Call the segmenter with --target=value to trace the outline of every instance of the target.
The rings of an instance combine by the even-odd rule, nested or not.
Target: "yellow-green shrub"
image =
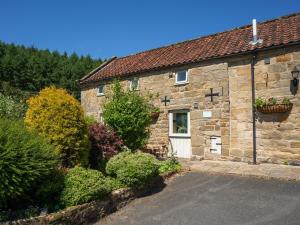
[[[40,91],[40,93],[36,96],[31,98],[27,101],[29,106],[27,113],[26,111],[25,123],[30,128],[36,129],[42,136],[46,137],[55,148],[55,153],[60,157],[62,165],[68,167],[80,164],[85,166],[88,162],[89,150],[89,144],[87,132],[87,127],[84,118],[83,110],[78,101],[64,90],[53,87],[49,87]]]

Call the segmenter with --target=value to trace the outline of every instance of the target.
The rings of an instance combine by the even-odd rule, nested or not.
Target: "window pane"
[[[131,89],[133,90],[137,90],[138,88],[139,83],[139,79],[137,78],[133,78],[131,81]]]
[[[99,85],[98,88],[98,94],[104,94],[104,85]]]
[[[181,133],[185,134],[188,133],[188,128],[187,113],[173,113],[173,133]]]
[[[187,80],[187,75],[186,71],[181,71],[177,73],[177,82],[183,82]]]

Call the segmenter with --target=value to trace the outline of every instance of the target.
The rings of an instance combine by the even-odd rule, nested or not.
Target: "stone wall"
[[[300,67],[300,47],[287,48],[259,53],[257,57],[257,61],[255,65],[255,77],[256,97],[261,97],[266,98],[275,97],[281,101],[284,97],[288,97],[294,105],[290,113],[281,113],[267,114],[257,113],[257,153],[258,161],[264,162],[281,163],[291,163],[300,160],[300,100],[299,91],[295,96],[291,94],[290,89],[291,72],[294,66]],[[229,65],[230,102],[231,120],[230,154],[233,159],[245,161],[252,161],[252,123],[251,100],[251,87],[250,56],[232,61]]]
[[[140,77],[140,92],[145,93],[150,92],[158,95],[154,103],[161,109],[160,117],[151,126],[151,136],[147,148],[161,154],[167,151],[169,144],[169,132],[168,114],[171,110],[186,109],[190,111],[192,154],[200,158],[213,159],[226,159],[242,161],[251,161],[253,152],[252,133],[252,110],[251,87],[251,54],[242,56],[231,57],[175,68],[135,75]],[[290,114],[257,115],[257,155],[260,162],[286,163],[296,160],[300,160],[300,103],[299,94],[293,96],[290,92],[291,71],[295,65],[300,69],[300,46],[267,51],[258,54],[257,62],[255,66],[256,97],[275,97],[281,100],[285,97],[290,98],[294,105]],[[97,83],[92,85],[94,86],[82,88],[82,104],[86,112],[98,117],[101,112],[101,105],[105,97],[97,97],[96,92]],[[210,154],[210,139],[213,135],[222,137],[222,155]],[[188,69],[189,83],[182,85],[175,85],[175,72],[183,69]],[[204,95],[210,92],[210,87],[215,92],[219,93],[220,97],[215,97],[213,102]],[[203,118],[202,113],[208,110],[212,112],[212,118]],[[170,97],[170,102],[165,107],[161,100],[165,96]],[[127,78],[123,78],[123,85],[128,86]]]
[[[252,155],[252,110],[251,87],[251,76],[250,57],[248,57],[248,60],[243,58],[238,60],[237,62],[229,62],[229,77],[230,99],[230,153],[231,159],[239,161],[247,161],[251,159]]]
[[[140,92],[144,94],[149,92],[158,96],[153,103],[159,107],[161,112],[159,118],[151,126],[151,134],[147,148],[148,150],[153,151],[161,155],[166,154],[169,144],[169,130],[168,113],[172,110],[188,109],[190,114],[192,153],[195,156],[199,156],[209,158],[226,158],[229,154],[229,96],[227,63],[215,61],[214,64],[203,63],[187,67],[182,67],[174,69],[137,75],[140,79]],[[96,92],[96,88],[97,84],[91,87],[86,87],[82,89],[82,105],[87,113],[93,115],[98,116],[105,96],[97,97]],[[210,135],[222,136],[222,155],[210,154]],[[188,69],[189,82],[187,84],[175,85],[175,71]],[[213,91],[219,93],[220,97],[215,97],[212,103],[209,97],[204,96],[210,92],[210,88],[213,88]],[[212,118],[207,119],[202,116],[203,110],[208,110],[212,112]],[[166,106],[160,101],[166,95],[171,101]],[[126,77],[122,82],[124,86],[128,86]]]

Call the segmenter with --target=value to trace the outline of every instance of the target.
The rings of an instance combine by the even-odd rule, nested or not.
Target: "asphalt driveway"
[[[205,173],[198,173],[194,172],[181,176],[177,177],[160,192],[153,195],[137,199],[117,212],[101,220],[97,225],[182,225],[279,225],[300,225],[300,183],[274,180],[266,180],[233,176],[214,175]]]

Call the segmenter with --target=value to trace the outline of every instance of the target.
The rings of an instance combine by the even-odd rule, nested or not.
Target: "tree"
[[[86,166],[88,162],[89,152],[89,143],[86,123],[85,123],[83,110],[78,101],[63,89],[59,89],[52,87],[43,89],[36,97],[31,97],[28,101],[28,110],[25,117],[25,124],[30,128],[37,130],[39,134],[47,138],[55,148],[55,152],[59,157],[62,166],[69,167],[80,164],[81,165]]]
[[[119,81],[114,81],[111,95],[108,98],[104,105],[103,115],[104,121],[107,124],[116,131],[119,137],[123,140],[125,145],[132,150],[136,150],[143,147],[147,143],[149,136],[149,126],[151,122],[150,114],[155,108],[151,102],[151,97],[143,96],[136,91],[130,91],[132,90],[125,91],[122,87]]]
[[[25,92],[35,94],[43,88],[51,85],[68,89],[78,100],[80,96],[80,88],[76,81],[82,77],[90,71],[98,66],[102,63],[101,60],[94,60],[89,56],[83,56],[79,57],[74,53],[69,56],[66,54],[61,54],[56,51],[52,52],[48,50],[39,50],[33,47],[27,48],[23,46],[19,46],[12,44],[6,44],[0,41],[0,83],[7,82],[9,86]],[[0,84],[0,93],[6,94],[2,87]]]

